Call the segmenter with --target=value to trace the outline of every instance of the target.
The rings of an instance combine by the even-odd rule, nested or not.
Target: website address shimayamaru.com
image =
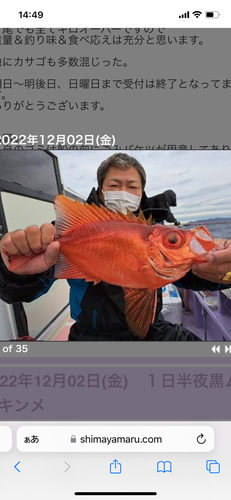
[[[35,445],[33,443],[29,444],[25,441],[25,436],[30,436],[32,432],[32,426],[20,426],[17,432],[17,445],[19,451],[33,452],[42,452],[46,451],[55,452],[72,452],[76,453],[83,452],[101,452],[152,452],[208,452],[214,450],[214,445],[215,433],[213,427],[201,424],[197,425],[180,424],[168,425],[143,425],[121,424],[113,425],[103,424],[93,425],[89,424],[85,425],[80,424],[76,425],[37,425],[33,426],[33,435],[39,435],[39,443]]]
[[[132,443],[139,444],[162,444],[162,437],[158,436],[145,436],[141,437],[135,436],[112,436],[110,437],[106,436],[102,436],[86,435],[80,437],[80,443],[83,444],[104,444],[108,445],[113,444],[134,444]]]

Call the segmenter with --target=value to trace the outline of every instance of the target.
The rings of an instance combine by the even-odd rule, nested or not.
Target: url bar
[[[208,452],[213,450],[214,446],[214,429],[209,426],[118,426],[44,426],[23,426],[18,428],[17,435],[17,446],[19,451],[26,452],[93,452]]]

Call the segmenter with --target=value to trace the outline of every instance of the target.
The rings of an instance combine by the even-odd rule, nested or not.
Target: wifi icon
[[[202,13],[201,11],[194,11],[193,14],[196,18],[199,18]]]

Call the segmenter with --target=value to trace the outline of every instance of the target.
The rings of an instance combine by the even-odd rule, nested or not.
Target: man
[[[54,241],[55,227],[49,223],[44,223],[40,228],[36,226],[30,226],[24,230],[19,230],[6,234],[1,241],[1,247],[2,261],[0,265],[0,298],[8,303],[19,302],[29,302],[48,292],[54,281],[54,266],[57,261],[59,250],[59,243]],[[96,284],[79,279],[69,279],[71,317],[77,321],[70,329],[69,340],[85,341],[106,340],[135,340],[128,328],[124,312],[124,294],[122,288],[103,282]],[[103,204],[110,210],[119,210],[126,213],[127,207],[136,214],[142,209],[146,218],[152,213],[154,220],[160,222],[167,218],[164,206],[159,203],[159,210],[155,208],[158,197],[148,198],[144,191],[146,180],[146,174],[140,163],[134,158],[122,153],[116,153],[104,161],[97,170],[98,187],[97,191],[93,188],[87,200],[88,203]],[[175,284],[181,287],[196,290],[217,290],[231,285],[231,241],[218,239],[216,251],[208,257],[208,263],[196,266]],[[160,312],[162,308],[162,294],[159,288],[155,322],[150,327],[144,340],[162,341],[167,340],[186,341],[200,340],[197,336],[180,326],[165,322]],[[13,273],[8,270],[8,255],[29,255],[33,252],[38,255],[27,264],[22,265],[18,271]],[[166,200],[167,212],[168,217],[170,211]],[[168,196],[175,193],[168,191]],[[41,249],[46,250],[41,255]]]

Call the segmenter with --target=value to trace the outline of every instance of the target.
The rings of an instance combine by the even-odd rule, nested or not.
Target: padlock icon
[[[76,443],[76,437],[77,436],[73,435],[72,434],[70,442],[72,443]]]

